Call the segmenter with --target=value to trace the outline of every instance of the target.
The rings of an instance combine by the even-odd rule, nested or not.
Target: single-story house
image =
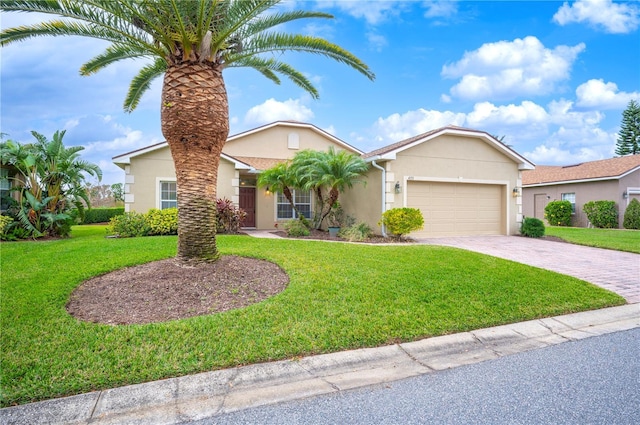
[[[425,229],[411,235],[417,237],[487,234],[517,235],[522,217],[521,170],[533,169],[534,165],[486,132],[450,126],[428,132],[365,154],[356,148],[311,124],[286,121],[279,121],[230,137],[223,149],[218,176],[217,196],[230,199],[248,213],[245,228],[275,229],[277,224],[293,218],[295,213],[281,194],[256,187],[256,178],[260,172],[290,158],[303,149],[325,151],[330,147],[359,155],[371,165],[364,185],[360,184],[340,195],[340,202],[347,214],[381,232],[378,223],[384,210],[404,206],[420,208],[425,219]],[[125,171],[125,211],[144,212],[151,208],[163,208],[176,206],[175,172],[168,145],[164,142],[113,157],[113,161]],[[294,195],[296,204],[305,214],[313,210],[315,199],[310,192],[296,191]]]
[[[584,204],[590,201],[606,200],[616,202],[619,214],[619,226],[622,227],[625,209],[633,198],[640,200],[640,154],[620,157],[561,166],[538,166],[533,170],[528,170],[523,173],[523,211],[525,216],[544,219],[544,211],[548,202],[556,200],[569,200],[572,204],[573,213],[571,225],[578,227],[589,227],[589,222],[583,211]]]

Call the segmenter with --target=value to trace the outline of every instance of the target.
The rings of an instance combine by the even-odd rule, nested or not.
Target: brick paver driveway
[[[449,246],[455,247],[490,255],[554,271],[579,278],[597,285],[621,295],[630,303],[640,303],[640,255],[631,253],[589,247],[560,242],[513,236],[474,236],[470,237],[461,237],[418,239],[420,243]]]

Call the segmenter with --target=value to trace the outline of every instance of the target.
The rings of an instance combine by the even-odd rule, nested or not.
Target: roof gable
[[[293,121],[278,121],[231,136],[227,139],[227,143],[244,138],[249,135],[270,129],[276,127],[301,128],[308,129],[331,141],[346,150],[362,156],[363,152],[338,138],[313,125],[305,123]],[[261,161],[254,156],[250,156],[252,152],[246,152],[246,156],[237,154],[233,156],[222,153],[221,157],[235,163],[237,169],[255,169],[254,164],[259,165],[258,170],[265,169],[261,167],[274,161],[267,159]],[[113,157],[112,160],[115,164],[121,167],[130,164],[131,159],[144,154],[169,147],[167,141],[148,146]],[[252,159],[247,162],[237,159],[239,158]],[[285,159],[279,159],[278,163]]]
[[[391,160],[395,159],[398,153],[433,139],[442,135],[457,135],[467,137],[475,137],[482,140],[514,161],[519,164],[519,169],[526,170],[534,169],[535,165],[522,156],[487,133],[482,131],[474,130],[456,126],[446,126],[392,144],[367,153],[363,157],[366,161],[381,160]]]
[[[619,179],[639,169],[640,169],[640,155],[631,155],[627,156],[587,162],[577,164],[562,166],[537,166],[535,170],[529,170],[523,173],[523,186],[529,186],[555,184],[567,182],[578,182],[587,181]]]

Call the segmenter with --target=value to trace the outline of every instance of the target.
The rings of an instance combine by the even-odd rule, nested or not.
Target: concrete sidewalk
[[[262,405],[270,404],[373,385],[489,360],[508,355],[599,335],[640,327],[640,304],[629,304],[622,306],[541,319],[376,348],[362,349],[215,371],[95,392],[8,408],[0,409],[0,424],[172,424],[211,417],[216,415]]]

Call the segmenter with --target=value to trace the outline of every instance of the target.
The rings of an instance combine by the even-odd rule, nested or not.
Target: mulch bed
[[[312,229],[309,236],[300,236],[298,237],[290,236],[284,231],[277,231],[271,232],[283,238],[298,239],[326,240],[337,241],[346,241],[348,240],[339,237],[331,238],[327,231],[319,230]],[[374,235],[362,242],[365,243],[414,243],[414,240],[406,237],[401,239],[389,237],[384,237],[380,235]]]
[[[109,324],[139,324],[165,321],[201,315],[205,315],[243,307],[259,302],[283,291],[289,283],[288,275],[276,264],[266,261],[252,258],[235,256],[222,256],[217,262],[193,265],[186,265],[174,259],[163,260],[118,270],[86,281],[73,291],[66,310],[73,316],[84,321]]]

